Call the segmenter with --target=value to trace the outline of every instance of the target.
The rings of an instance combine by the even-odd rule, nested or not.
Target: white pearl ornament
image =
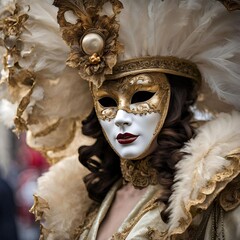
[[[89,33],[84,36],[82,40],[82,48],[85,53],[89,55],[96,53],[100,54],[104,46],[104,41],[102,37],[99,34],[95,33]]]

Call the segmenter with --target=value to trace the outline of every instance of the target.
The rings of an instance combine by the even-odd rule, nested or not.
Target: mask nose
[[[119,127],[130,126],[132,123],[132,119],[130,114],[123,110],[118,110],[118,111],[114,120],[114,124]]]

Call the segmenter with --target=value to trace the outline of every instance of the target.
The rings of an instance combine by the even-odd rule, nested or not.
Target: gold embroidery
[[[48,202],[44,199],[39,196],[35,195],[33,195],[34,199],[34,203],[30,210],[28,211],[31,213],[35,215],[35,221],[37,221],[42,220],[44,213],[47,209],[50,209],[49,206]]]
[[[54,232],[50,230],[45,228],[41,223],[40,225],[40,235],[39,240],[46,240],[51,233],[52,233]]]
[[[240,205],[240,176],[239,176],[230,183],[227,186],[220,195],[220,204],[222,208],[226,211],[230,211],[234,209]]]
[[[57,120],[57,121],[46,128],[42,130],[41,131],[34,134],[33,135],[34,138],[41,137],[45,136],[56,130],[60,124],[60,120]]]
[[[128,225],[123,231],[115,233],[112,237],[111,240],[123,240],[127,237],[131,230],[143,216],[143,215],[152,210],[158,207],[159,207],[159,202],[156,200],[159,198],[160,192],[158,191],[152,199],[140,210],[136,217],[131,220]]]
[[[18,135],[22,132],[28,129],[27,126],[27,122],[22,116],[27,107],[30,102],[30,98],[32,94],[35,84],[35,82],[28,92],[21,100],[18,106],[16,115],[14,119],[14,123],[16,128],[15,128],[14,132],[18,133],[16,134]]]
[[[69,136],[63,144],[59,146],[49,147],[38,147],[40,148],[33,146],[33,147],[35,150],[45,153],[48,151],[50,151],[55,152],[60,151],[65,149],[70,145],[74,138],[77,130],[77,125],[76,121],[77,121],[76,119],[72,119],[72,122]]]
[[[113,71],[113,75],[107,77],[110,79],[115,79],[130,75],[142,73],[153,72],[158,72],[172,74],[189,78],[195,80],[196,85],[199,87],[201,82],[201,75],[196,65],[188,60],[182,59],[175,57],[163,56],[149,57],[138,58],[125,61],[119,63],[114,66]]]
[[[170,237],[175,237],[184,233],[187,228],[188,228],[192,221],[193,213],[200,209],[206,210],[216,197],[226,186],[230,182],[237,177],[240,171],[240,149],[237,149],[228,154],[225,159],[231,162],[226,168],[222,169],[216,174],[213,177],[206,186],[200,189],[198,196],[195,200],[190,201],[186,206],[183,203],[181,207],[185,214],[186,215],[179,220],[179,226],[170,233]]]
[[[76,240],[78,240],[82,233],[86,230],[90,230],[91,227],[96,217],[100,206],[97,203],[93,203],[90,207],[86,216],[86,217],[82,223],[82,224],[79,225],[77,229],[75,229],[74,238]]]
[[[50,209],[48,202],[44,199],[39,196],[35,195],[33,195],[34,197],[34,203],[32,207],[29,211],[31,213],[35,215],[35,221],[44,221],[44,215],[48,209]],[[39,240],[46,240],[49,235],[49,234],[53,232],[53,231],[50,230],[45,228],[41,223],[40,226],[40,236]]]
[[[150,166],[149,159],[150,158],[145,158],[147,159],[135,161],[123,159],[121,159],[121,170],[123,177],[126,182],[130,182],[135,188],[139,188],[141,189],[146,187],[150,185],[155,185],[159,183],[158,180],[158,172]]]
[[[165,238],[167,232],[160,232],[157,230],[153,228],[149,227],[148,226],[148,230],[146,234],[146,238],[150,240],[157,240],[164,239],[164,236]]]
[[[34,88],[35,82],[35,75],[30,71],[26,69],[22,69],[19,63],[19,59],[21,59],[23,49],[24,45],[21,39],[21,35],[24,28],[24,24],[28,19],[29,16],[17,5],[16,5],[14,10],[12,9],[7,10],[3,13],[5,17],[0,21],[0,29],[3,33],[3,38],[0,37],[0,43],[1,39],[6,49],[6,52],[3,57],[3,72],[1,80],[7,84],[12,97],[12,102],[18,102],[17,114],[14,120],[15,126],[15,132],[19,135],[22,131],[27,130],[27,121],[22,116],[27,107],[30,102],[30,98],[32,94]]]

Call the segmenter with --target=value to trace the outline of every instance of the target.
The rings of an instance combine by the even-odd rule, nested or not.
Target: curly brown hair
[[[164,202],[167,207],[169,198],[172,192],[171,188],[173,184],[176,169],[175,166],[182,158],[185,153],[181,152],[180,150],[187,141],[192,138],[194,134],[194,130],[192,126],[191,121],[193,114],[189,107],[195,102],[197,94],[196,90],[194,90],[191,80],[185,78],[172,75],[168,75],[168,79],[171,87],[171,95],[169,109],[165,122],[157,138],[158,148],[151,155],[151,159],[150,160],[151,166],[157,170],[159,174],[159,181],[165,189],[164,193],[159,200]],[[82,123],[82,132],[86,135],[95,138],[96,142],[91,146],[83,146],[79,148],[79,159],[82,164],[89,169],[91,173],[84,177],[84,181],[89,194],[90,198],[98,202],[102,201],[113,184],[122,176],[120,168],[120,157],[112,150],[104,136],[94,109],[93,109],[90,115]],[[167,220],[168,212],[163,211],[162,216],[164,220]]]

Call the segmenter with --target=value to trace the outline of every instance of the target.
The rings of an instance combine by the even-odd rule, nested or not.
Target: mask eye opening
[[[139,91],[137,92],[132,96],[131,103],[132,104],[143,102],[150,100],[155,94],[155,92],[145,91]]]
[[[110,97],[104,97],[98,100],[98,101],[101,105],[103,107],[117,107],[117,103],[116,103],[115,99],[114,99]]]

